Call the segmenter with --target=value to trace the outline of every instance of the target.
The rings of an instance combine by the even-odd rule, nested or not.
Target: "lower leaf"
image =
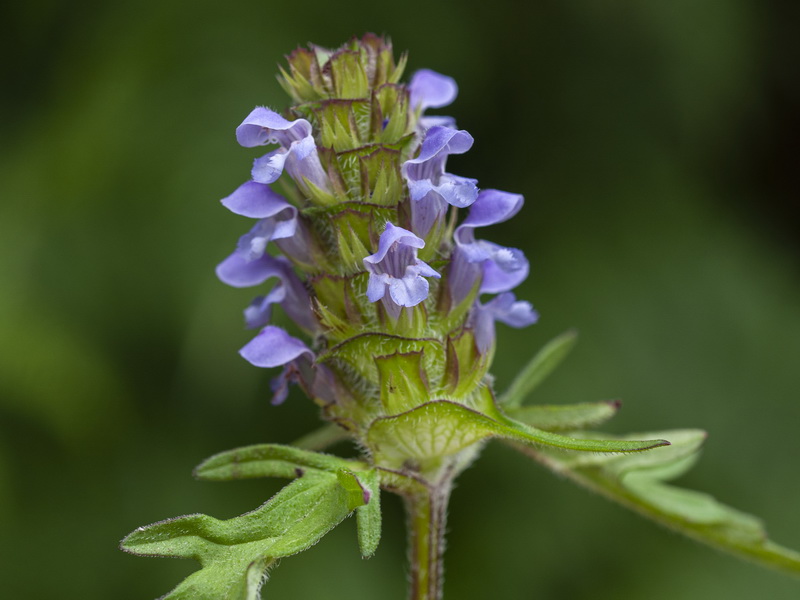
[[[163,599],[172,600],[254,600],[258,598],[259,588],[267,569],[276,559],[305,551],[352,512],[353,494],[343,487],[336,473],[310,471],[283,488],[280,492],[255,511],[227,520],[219,520],[209,516],[198,514],[175,518],[137,529],[122,541],[121,548],[130,553],[145,556],[195,558],[203,567],[188,577]]]
[[[596,455],[554,452],[549,449],[512,444],[515,448],[556,472],[647,517],[703,543],[770,567],[800,574],[800,553],[781,546],[769,540],[761,521],[757,518],[722,504],[707,494],[674,486],[666,483],[687,471],[694,463],[706,435],[701,430],[678,430],[645,434],[641,437],[663,437],[672,441],[670,446],[635,455]]]

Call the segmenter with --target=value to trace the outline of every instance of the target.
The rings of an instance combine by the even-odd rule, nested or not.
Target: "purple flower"
[[[517,328],[525,327],[534,323],[538,320],[539,316],[528,301],[517,301],[513,293],[507,292],[497,296],[485,304],[476,301],[471,318],[471,324],[474,329],[475,339],[479,352],[483,354],[493,345],[495,338],[495,321],[500,321],[510,326]]]
[[[408,86],[411,107],[416,110],[424,111],[428,108],[440,108],[451,104],[455,99],[458,93],[458,88],[454,79],[436,72],[429,69],[422,69],[414,73]]]
[[[280,256],[269,261],[270,270],[268,277],[276,277],[280,280],[267,295],[256,297],[244,311],[246,327],[253,329],[266,325],[270,320],[272,304],[280,304],[288,316],[299,326],[308,331],[313,331],[317,329],[317,322],[312,311],[310,299],[307,291],[302,282],[295,273],[290,262],[284,257]]]
[[[426,131],[419,155],[403,163],[402,170],[407,182],[411,204],[412,229],[420,236],[425,236],[437,220],[443,218],[448,204],[461,208],[471,205],[478,197],[477,180],[456,176],[445,172],[445,165],[448,155],[465,153],[472,145],[474,140],[470,134],[465,131],[441,126],[434,126]]]
[[[469,215],[455,231],[456,248],[454,252],[449,275],[449,284],[453,303],[458,304],[469,294],[479,277],[481,278],[480,293],[499,293],[513,289],[527,277],[529,270],[528,261],[520,250],[503,247],[488,241],[475,239],[474,229],[503,222],[517,214],[525,201],[521,195],[490,189],[481,191],[475,203],[471,206]]]
[[[428,298],[429,284],[425,277],[440,277],[440,275],[427,264],[417,258],[417,249],[424,247],[425,243],[422,239],[411,232],[387,222],[385,230],[380,236],[378,252],[363,259],[363,263],[369,274],[367,297],[372,303],[382,299],[388,312],[395,318],[399,316],[401,307],[413,307]]]
[[[222,203],[234,213],[255,218],[260,218],[248,233],[240,238],[236,250],[217,267],[216,271],[219,278],[225,283],[234,287],[248,287],[260,284],[270,277],[275,275],[276,264],[274,259],[265,254],[267,244],[271,241],[292,238],[297,230],[298,218],[298,210],[264,184],[251,181],[242,185],[229,196],[223,199]]]
[[[267,185],[251,181],[242,185],[232,194],[221,201],[223,205],[233,212],[248,217],[260,219],[249,232],[240,238],[237,250],[245,255],[248,260],[256,260],[262,256],[269,241],[293,237],[297,228],[298,209],[291,205],[281,196],[270,189]]]
[[[323,190],[329,189],[327,176],[319,160],[312,132],[312,126],[306,119],[288,121],[275,112],[263,107],[256,107],[236,130],[237,141],[244,147],[253,147],[271,144],[279,144],[279,148],[255,160],[251,174],[254,181],[266,184],[272,183],[278,179],[285,168],[296,182],[302,183],[304,178]]]
[[[286,400],[288,393],[288,384],[299,380],[300,375],[299,370],[301,366],[308,365],[314,360],[314,354],[302,341],[289,335],[283,329],[273,326],[267,326],[262,329],[259,334],[244,346],[239,352],[242,357],[255,366],[265,368],[284,366],[282,373],[270,383],[274,394],[272,404],[279,404]]]

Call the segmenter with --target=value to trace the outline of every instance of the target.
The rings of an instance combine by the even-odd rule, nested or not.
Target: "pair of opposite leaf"
[[[757,562],[789,572],[800,573],[800,554],[769,541],[759,519],[723,505],[705,494],[666,484],[686,471],[694,464],[706,435],[701,430],[676,430],[621,437],[582,433],[580,439],[562,434],[609,420],[620,407],[616,402],[526,406],[521,403],[569,352],[577,337],[571,332],[554,339],[533,358],[503,395],[479,412],[448,401],[433,401],[397,416],[380,419],[371,427],[376,439],[389,440],[380,450],[388,458],[418,455],[424,457],[452,453],[487,438],[498,437],[546,467],[645,516],[707,544]],[[257,510],[224,522],[205,515],[189,515],[139,528],[123,540],[122,549],[137,555],[194,558],[203,566],[163,598],[167,600],[256,600],[268,569],[279,559],[306,550],[352,513],[356,514],[359,545],[363,556],[370,557],[378,546],[381,528],[380,499],[381,471],[366,463],[288,446],[265,444],[220,453],[201,464],[194,472],[199,479],[226,480],[276,476],[295,479]],[[297,445],[319,449],[344,438],[343,432],[332,424],[298,441]],[[422,441],[411,434],[418,418],[435,420],[448,435]]]

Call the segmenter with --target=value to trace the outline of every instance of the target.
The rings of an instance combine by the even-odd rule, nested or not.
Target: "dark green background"
[[[501,390],[534,349],[570,326],[579,328],[582,340],[571,359],[537,394],[538,401],[563,402],[622,397],[626,405],[608,430],[617,432],[693,426],[711,431],[703,459],[684,482],[764,517],[775,540],[800,548],[800,374],[800,297],[797,224],[798,94],[792,25],[798,16],[797,3],[744,0],[466,2],[237,2],[122,0],[112,3],[18,2],[3,9],[0,145],[0,595],[7,598],[142,599],[165,593],[195,567],[190,562],[135,558],[116,551],[117,540],[137,526],[190,511],[230,517],[255,507],[278,488],[271,482],[217,484],[192,481],[190,471],[201,459],[223,449],[261,441],[287,442],[314,426],[317,411],[298,393],[277,409],[268,405],[268,373],[252,368],[235,353],[248,338],[240,315],[251,294],[219,284],[212,271],[249,225],[217,204],[247,177],[254,152],[237,147],[232,131],[256,104],[280,108],[287,102],[273,75],[283,54],[307,40],[332,47],[365,30],[390,34],[398,49],[410,49],[410,71],[426,66],[456,77],[461,87],[458,102],[445,110],[477,139],[470,154],[450,160],[451,172],[480,179],[481,185],[523,193],[529,202],[515,221],[483,233],[495,241],[524,248],[532,264],[532,276],[518,291],[542,312],[541,323],[522,332],[502,327],[494,372]],[[452,500],[446,586],[447,599],[790,599],[798,596],[798,581],[729,558],[672,535],[543,471],[499,444],[463,475]],[[361,561],[350,520],[305,555],[284,560],[266,589],[266,598],[404,598],[405,568],[401,506],[387,498],[384,541],[373,560]]]

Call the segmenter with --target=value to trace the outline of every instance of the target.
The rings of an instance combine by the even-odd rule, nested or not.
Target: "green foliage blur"
[[[283,55],[303,42],[334,46],[365,30],[391,35],[397,50],[410,50],[409,73],[425,66],[457,78],[461,96],[448,110],[477,140],[469,154],[451,158],[448,170],[527,197],[521,216],[483,235],[527,252],[533,273],[518,292],[543,314],[539,325],[519,331],[501,327],[494,371],[499,391],[540,345],[571,326],[582,336],[570,359],[538,390],[534,401],[553,403],[623,398],[623,411],[605,430],[622,433],[690,426],[711,432],[702,461],[682,482],[765,519],[773,540],[800,548],[800,374],[800,293],[796,179],[798,87],[791,24],[799,16],[797,3],[657,1],[409,2],[97,1],[74,3],[39,0],[4,6],[0,98],[0,566],[3,598],[138,599],[163,595],[196,567],[192,562],[135,558],[117,551],[117,541],[137,526],[181,514],[201,512],[225,519],[255,508],[278,489],[280,482],[203,483],[192,480],[191,468],[213,453],[245,444],[292,441],[316,425],[316,409],[296,391],[282,407],[269,406],[268,374],[245,363],[235,351],[249,339],[240,315],[251,294],[218,283],[212,271],[250,224],[217,203],[248,177],[250,161],[260,153],[236,146],[233,130],[256,104],[280,108],[288,103],[274,77]],[[550,474],[497,443],[460,480],[451,504],[444,594],[451,599],[796,599],[800,582],[729,558],[662,530]],[[374,559],[360,560],[352,519],[304,555],[284,560],[265,589],[266,598],[405,598],[404,522],[399,501],[385,497],[385,536]]]

